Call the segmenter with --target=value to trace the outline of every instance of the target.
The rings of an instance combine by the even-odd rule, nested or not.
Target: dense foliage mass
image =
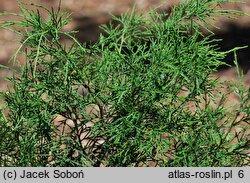
[[[250,145],[247,133],[249,129],[250,99],[250,92],[241,85],[230,85],[230,90],[237,93],[241,101],[232,108],[224,105],[228,95],[216,92],[221,85],[218,80],[211,77],[211,73],[224,63],[222,61],[228,52],[220,52],[216,46],[216,40],[212,40],[202,34],[201,28],[208,30],[211,35],[209,20],[218,15],[233,15],[241,13],[234,11],[219,10],[219,5],[226,0],[191,0],[184,2],[173,8],[170,14],[157,14],[154,10],[147,14],[137,14],[135,10],[120,17],[113,17],[117,24],[102,25],[104,33],[100,35],[99,40],[93,45],[87,46],[78,42],[75,38],[73,32],[65,32],[62,28],[68,23],[69,15],[61,10],[49,10],[38,5],[32,5],[36,10],[29,10],[28,5],[20,4],[22,20],[5,22],[1,24],[3,28],[10,28],[14,25],[14,31],[22,36],[21,46],[14,57],[15,62],[20,54],[24,54],[26,58],[26,65],[20,66],[21,74],[17,74],[12,78],[8,78],[14,85],[13,89],[1,94],[5,105],[0,114],[0,136],[1,140],[0,151],[0,166],[7,166],[242,166],[249,165],[249,157],[246,153]],[[50,14],[48,20],[44,20],[38,11],[42,8]],[[66,36],[71,39],[72,45],[66,45],[61,39]]]

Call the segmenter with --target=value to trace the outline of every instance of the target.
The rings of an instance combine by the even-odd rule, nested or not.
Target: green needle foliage
[[[17,61],[18,55],[25,54],[26,64],[20,67],[21,73],[16,75],[12,78],[8,78],[14,85],[13,89],[1,94],[5,105],[0,115],[0,137],[2,142],[0,146],[0,166],[243,166],[250,165],[249,154],[249,138],[250,90],[245,89],[242,83],[229,86],[230,91],[236,93],[241,101],[233,108],[225,105],[227,94],[217,93],[221,86],[218,80],[210,76],[220,66],[224,64],[222,60],[231,51],[235,52],[239,48],[225,52],[219,52],[216,43],[220,40],[212,40],[208,37],[213,34],[209,27],[213,26],[209,21],[219,15],[223,15],[232,17],[243,13],[235,11],[219,10],[220,5],[227,0],[190,0],[183,2],[177,6],[168,14],[159,14],[154,10],[147,14],[136,14],[134,10],[119,17],[112,17],[116,24],[111,21],[109,25],[102,25],[104,33],[100,35],[99,40],[93,45],[87,46],[78,42],[74,36],[74,32],[66,32],[62,29],[69,21],[70,15],[60,9],[60,3],[57,10],[50,10],[35,4],[26,5],[19,3],[22,15],[17,15],[23,20],[3,22],[2,27],[14,31],[22,36],[21,45],[13,59]],[[48,12],[48,19],[44,20],[40,13],[40,8]],[[205,37],[200,28],[208,30],[209,35]],[[66,37],[70,39],[71,43],[67,44],[61,40]],[[28,10],[28,5],[32,5],[37,10]],[[235,62],[237,66],[237,56]]]

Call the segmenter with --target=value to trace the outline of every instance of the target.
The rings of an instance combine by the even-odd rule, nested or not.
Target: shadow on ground
[[[223,32],[217,33],[212,38],[218,39],[222,39],[222,41],[218,43],[219,48],[220,46],[220,51],[226,51],[232,49],[236,47],[248,46],[247,48],[241,49],[237,51],[237,59],[240,66],[243,69],[244,73],[248,73],[247,72],[250,68],[250,27],[240,27],[234,24],[228,24]],[[234,62],[234,53],[230,53],[224,60],[227,64],[232,65],[234,65],[233,60]],[[228,67],[224,66],[226,67],[221,67],[221,69],[225,69]]]

